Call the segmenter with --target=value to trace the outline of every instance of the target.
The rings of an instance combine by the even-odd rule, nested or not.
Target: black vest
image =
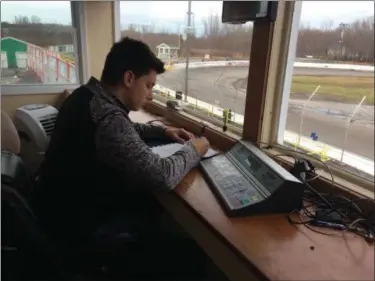
[[[134,194],[128,190],[123,179],[132,175],[120,175],[109,167],[98,162],[95,157],[95,137],[96,127],[91,117],[89,104],[94,94],[83,85],[71,94],[60,109],[57,119],[55,129],[51,138],[50,144],[40,169],[35,202],[36,213],[45,229],[54,235],[65,239],[83,239],[90,233],[94,231],[103,223],[118,214],[120,207],[122,211],[136,214],[139,210],[139,202],[134,198],[140,194]],[[144,195],[145,198],[151,195]]]

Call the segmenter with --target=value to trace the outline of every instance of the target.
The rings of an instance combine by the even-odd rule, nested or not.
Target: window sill
[[[335,184],[339,185],[341,189],[353,190],[357,193],[361,195],[365,196],[369,198],[373,198],[374,190],[374,183],[370,180],[357,176],[352,173],[339,168],[334,165],[329,165],[330,169],[334,175]],[[175,114],[179,114],[194,120],[198,122],[209,122],[211,128],[224,135],[229,136],[236,140],[240,138],[242,131],[237,127],[232,128],[232,132],[223,133],[221,128],[222,122],[215,118],[203,115],[196,112],[192,109],[185,109],[185,107],[182,111],[174,112]],[[276,149],[275,152],[279,153],[286,152],[282,145],[273,145]],[[321,177],[331,182],[332,180],[330,175],[328,172],[322,174]],[[159,105],[167,110],[163,101],[155,100],[154,99],[154,103]],[[316,161],[318,166],[322,166],[318,161]]]
[[[367,182],[363,184],[358,184],[341,177],[335,173],[335,169],[330,165],[329,168],[331,169],[334,176],[334,183],[332,180],[330,173],[326,171],[322,172],[317,180],[324,181],[325,185],[329,185],[332,188],[337,188],[357,194],[358,196],[362,196],[370,199],[374,199],[374,193],[369,187]],[[286,156],[281,156],[274,159],[281,164],[287,166],[287,168],[291,168],[294,164],[294,160],[290,157]],[[285,154],[285,150],[281,147],[275,147],[264,150],[270,157],[274,157],[281,154]],[[312,161],[316,167],[324,169],[325,167],[317,161]],[[291,152],[286,152],[289,154],[294,154]],[[297,158],[300,155],[296,154]]]
[[[71,92],[73,90],[79,87],[81,85],[77,84],[37,84],[38,85],[32,84],[20,84],[8,85],[4,84],[6,85],[1,85],[1,94],[5,96],[12,95],[23,95],[46,94],[56,94],[64,92],[66,90]]]
[[[216,115],[211,114],[206,110],[190,107],[193,105],[189,103],[189,104],[183,106],[182,110],[176,112],[199,122],[204,122],[206,125],[211,127],[220,132],[236,139],[239,139],[242,135],[242,126],[235,123],[229,123],[227,132],[222,132],[223,121]],[[154,95],[153,102],[167,109],[166,106],[167,99],[158,95]]]
[[[332,192],[333,188],[335,193],[341,194],[351,199],[358,199],[362,200],[358,204],[365,210],[369,210],[374,206],[367,201],[362,199],[374,199],[374,185],[371,181],[363,180],[352,175],[353,179],[347,175],[345,178],[335,171],[339,169],[330,166],[334,174],[334,183],[332,186],[332,181],[328,172],[322,173],[322,175],[311,184],[321,192]],[[170,110],[160,103],[152,101],[146,104],[144,109],[152,114],[165,117],[167,121],[184,128],[196,134],[199,134],[202,128],[202,120],[196,117],[190,115],[185,112],[178,112]],[[220,132],[221,128],[217,126],[207,127],[205,135],[214,146],[224,151],[230,148],[240,137],[233,134]],[[272,157],[278,154],[286,153],[285,149],[279,145],[275,145],[271,148],[264,151]],[[286,169],[290,169],[293,164],[293,160],[286,158],[279,159],[279,163]],[[317,164],[316,166],[320,168]]]
[[[226,150],[230,148],[241,136],[230,132],[220,132],[223,130],[219,126],[212,124],[208,124],[208,122],[197,117],[182,111],[176,111],[168,109],[166,107],[163,103],[155,101],[145,103],[144,109],[152,114],[163,117],[167,121],[185,129],[197,135],[200,135],[204,126],[205,130],[204,136],[207,137],[214,146],[221,150]]]
[[[348,170],[345,170],[339,166],[338,166],[337,162],[329,163],[324,164],[313,156],[307,158],[313,160],[317,168],[322,168],[326,172],[321,176],[325,176],[328,180],[332,181],[332,177],[328,170],[329,169],[334,176],[335,180],[340,179],[343,183],[344,186],[348,185],[359,186],[364,190],[374,193],[374,182],[370,175],[364,176],[364,171],[362,174],[358,171],[358,175],[354,174],[355,168],[353,167],[348,167]],[[300,157],[301,154],[297,152],[296,154],[294,151],[294,146],[287,144],[281,145],[283,144],[274,144],[273,147],[281,154],[295,154],[296,157]],[[301,148],[303,154],[307,154],[310,152]]]

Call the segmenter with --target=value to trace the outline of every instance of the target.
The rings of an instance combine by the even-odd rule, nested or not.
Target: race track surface
[[[209,68],[195,68],[189,69],[189,96],[194,97],[198,99],[209,103],[216,104],[221,107],[231,108],[236,113],[243,114],[245,105],[245,91],[242,89],[235,89],[236,81],[247,77],[248,67],[211,67]],[[346,116],[350,115],[355,105],[342,104],[335,102],[311,102],[308,109],[306,110],[303,124],[302,134],[306,136],[310,136],[311,132],[317,132],[320,141],[338,147],[343,147],[347,120]],[[346,150],[374,160],[374,106],[364,106],[358,113],[356,121],[350,125],[347,145]],[[375,73],[371,72],[332,69],[322,68],[303,68],[299,67],[294,69],[294,75],[333,76],[350,76],[373,77]],[[158,77],[158,84],[171,89],[184,91],[185,69],[173,69]],[[290,99],[286,127],[287,131],[299,132],[301,112],[303,101]]]

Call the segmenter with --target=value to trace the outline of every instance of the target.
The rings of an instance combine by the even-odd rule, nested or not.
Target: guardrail
[[[32,44],[28,44],[27,47],[28,54],[27,63],[27,68],[35,72],[42,82],[48,84],[73,84],[77,82],[76,77],[76,70],[75,65],[71,63],[60,58],[59,54],[40,47]]]
[[[360,156],[354,153],[347,152],[343,152],[342,149],[319,142],[303,136],[299,137],[298,133],[286,131],[284,133],[284,140],[294,146],[297,146],[299,141],[299,147],[311,152],[313,154],[323,154],[328,157],[342,163],[355,168],[368,174],[374,177],[374,161],[370,159]],[[220,118],[222,118],[223,108],[210,104],[188,96],[187,98],[187,102],[192,105],[203,109]],[[191,68],[226,66],[246,66],[250,63],[246,61],[221,61],[217,62],[195,62],[191,64]],[[363,66],[356,65],[349,68],[345,65],[342,66],[333,64],[323,64],[323,67],[335,69],[349,69],[365,71],[374,71],[374,67]],[[173,90],[156,84],[155,89],[168,94],[168,96],[175,97],[176,92]],[[244,119],[243,115],[234,112],[232,113],[233,119],[231,120],[239,125],[243,125]],[[298,63],[294,63],[296,67],[307,67],[304,65],[309,65],[316,68],[316,64],[306,63]],[[172,66],[175,68],[185,67],[187,65],[179,63]],[[342,152],[344,157],[341,159]]]

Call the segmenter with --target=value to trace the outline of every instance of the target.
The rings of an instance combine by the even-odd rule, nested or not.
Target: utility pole
[[[345,29],[348,25],[348,24],[343,23],[339,23],[341,24],[339,25],[341,29],[341,37],[339,42],[341,45],[341,56],[344,57],[345,53],[344,39]]]
[[[193,1],[188,1],[187,23],[187,26],[185,30],[186,34],[185,50],[186,60],[185,79],[185,100],[187,103],[188,89],[188,76],[189,66],[190,46],[190,35],[192,30],[191,19],[192,12],[191,11],[191,2]]]

